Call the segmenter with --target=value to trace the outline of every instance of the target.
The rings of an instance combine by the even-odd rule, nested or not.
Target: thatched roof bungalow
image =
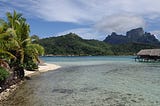
[[[141,50],[136,54],[139,56],[145,55],[146,56],[160,56],[160,49],[143,49],[145,50]]]
[[[160,49],[143,49],[145,50],[140,50],[137,54],[137,58],[135,59],[141,59],[142,61],[145,60],[143,61],[148,60],[146,61],[152,60],[156,60],[154,61],[160,60]]]

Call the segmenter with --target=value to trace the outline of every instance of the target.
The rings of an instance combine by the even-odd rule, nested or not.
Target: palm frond
[[[29,44],[28,47],[36,49],[36,50],[38,53],[38,55],[43,55],[44,53],[44,48],[38,44]]]
[[[30,37],[22,41],[22,44],[26,43],[30,43],[31,42],[31,38]]]
[[[16,57],[11,53],[2,49],[0,49],[0,54],[3,54],[8,56],[12,59],[16,59]]]

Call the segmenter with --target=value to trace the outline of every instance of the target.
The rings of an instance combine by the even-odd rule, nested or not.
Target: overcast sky
[[[157,35],[155,36],[160,39],[160,0],[0,0],[0,18],[5,18],[5,13],[9,11],[9,12],[13,12],[15,10],[23,14],[27,18],[27,22],[30,24],[31,30],[31,35],[34,34],[41,36],[39,37],[44,37],[55,36],[72,32],[79,34],[82,37],[88,39],[96,39],[103,40],[106,36],[112,32],[116,32],[119,34],[125,34],[125,32],[131,29],[139,27],[143,27],[145,31],[150,32]]]

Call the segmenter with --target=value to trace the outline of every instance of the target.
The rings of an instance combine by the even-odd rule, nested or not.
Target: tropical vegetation
[[[53,37],[41,39],[39,40],[39,44],[43,46],[45,48],[45,52],[46,54],[57,55],[61,55],[66,56],[70,55],[74,56],[78,56],[93,55],[91,56],[100,55],[111,55],[113,54],[110,48],[112,47],[104,42],[96,40],[87,40],[83,39],[77,35],[73,33],[68,33],[70,34],[62,35],[64,36]]]
[[[24,69],[28,69],[33,70],[38,67],[39,60],[38,56],[44,54],[44,48],[38,44],[34,44],[31,42],[35,39],[29,35],[30,31],[30,27],[25,18],[20,14],[15,11],[14,10],[13,14],[9,12],[6,13],[7,19],[7,20],[0,19],[0,72],[4,74],[1,74],[0,77],[0,81],[6,80],[6,79],[8,75],[6,70],[8,70],[10,75],[8,76],[12,76],[11,80],[18,79],[23,79],[24,77]]]
[[[110,55],[134,55],[139,51],[142,49],[144,49],[159,48],[160,46],[158,45],[149,44],[141,43],[136,43],[132,42],[123,44],[120,44],[116,45],[107,43],[103,41],[93,40],[89,40],[83,39],[77,35],[73,33],[70,33],[68,34],[56,37],[51,37],[47,38],[39,39],[39,44],[43,46],[45,49],[45,51],[46,55],[50,55],[75,56],[95,56],[99,55],[103,56]],[[37,44],[37,41],[36,42]]]

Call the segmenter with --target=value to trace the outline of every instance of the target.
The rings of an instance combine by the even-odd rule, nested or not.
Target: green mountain
[[[136,53],[143,49],[155,49],[160,48],[160,46],[152,44],[137,43],[128,43],[126,44],[112,45],[111,49],[115,56],[116,55],[136,55]]]
[[[39,44],[43,46],[45,49],[46,56],[47,55],[54,55],[71,56],[85,56],[92,55],[90,56],[103,55],[133,55],[135,54],[142,49],[160,48],[160,46],[158,46],[154,44],[149,44],[133,42],[130,43],[128,42],[124,44],[119,44],[115,45],[115,44],[112,45],[102,41],[94,40],[89,40],[83,39],[77,35],[73,33],[70,33],[68,34],[56,37],[52,37],[41,39],[39,40]]]
[[[61,36],[55,37],[45,38],[40,40],[39,43],[41,45],[45,48],[46,54],[59,55],[75,55],[79,56],[90,55],[111,55],[114,53],[111,50],[111,46],[107,44],[104,42],[96,40],[87,40],[83,39],[77,35],[73,33],[69,33],[69,34]]]

